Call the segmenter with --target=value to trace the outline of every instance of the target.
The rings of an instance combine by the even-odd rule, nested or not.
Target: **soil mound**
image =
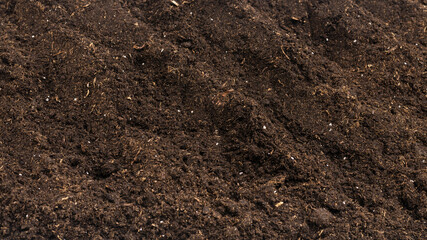
[[[166,0],[75,0],[1,0],[0,9],[0,239],[319,239],[424,239],[427,234],[427,173],[426,168],[427,150],[426,19],[426,1],[352,0],[303,1],[215,0],[198,1]]]

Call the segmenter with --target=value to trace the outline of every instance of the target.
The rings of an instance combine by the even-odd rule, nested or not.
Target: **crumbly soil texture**
[[[173,0],[0,0],[0,239],[343,239],[426,239],[427,233],[427,96],[426,71],[427,37],[427,9],[425,0]]]

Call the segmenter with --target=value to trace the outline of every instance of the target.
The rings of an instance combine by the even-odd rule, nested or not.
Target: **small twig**
[[[283,44],[281,47],[282,54],[283,53],[288,60],[290,60],[289,56],[286,54],[283,48]]]

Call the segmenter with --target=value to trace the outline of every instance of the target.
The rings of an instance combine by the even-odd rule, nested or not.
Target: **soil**
[[[392,1],[388,0],[291,0],[287,1],[233,0],[174,0],[54,0],[1,0],[0,8],[0,239],[426,239],[427,235],[427,114],[426,56],[427,52],[427,9],[425,0]]]

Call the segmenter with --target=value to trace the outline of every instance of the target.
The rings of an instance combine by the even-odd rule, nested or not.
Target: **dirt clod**
[[[311,214],[311,221],[315,224],[320,227],[326,227],[330,225],[334,219],[334,217],[327,209],[323,208],[317,208],[316,210],[315,208]]]

